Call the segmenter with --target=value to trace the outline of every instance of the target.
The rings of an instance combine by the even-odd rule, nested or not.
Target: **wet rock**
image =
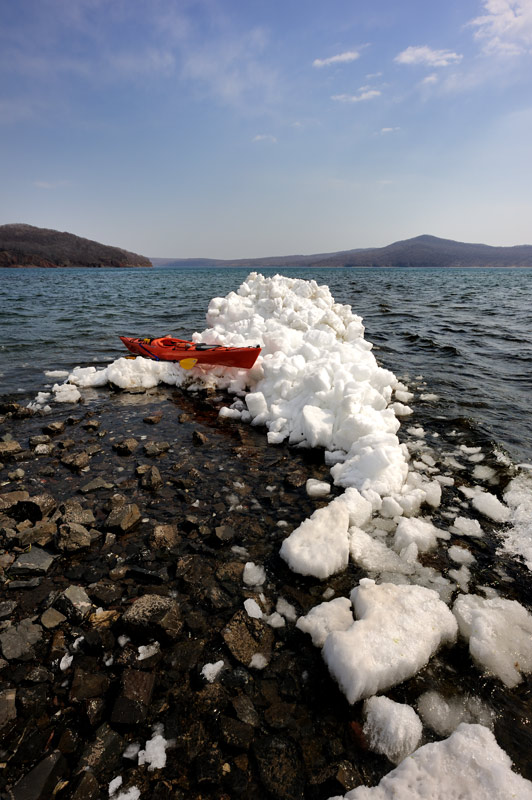
[[[155,466],[151,466],[141,477],[140,483],[142,487],[150,491],[155,491],[160,488],[163,484],[163,480],[161,476],[160,471]]]
[[[82,427],[86,430],[90,432],[94,432],[98,430],[100,427],[100,422],[96,420],[92,419],[83,423]]]
[[[59,596],[55,604],[70,618],[81,620],[85,618],[90,612],[92,608],[91,602],[86,592],[81,586],[71,585],[63,592]]]
[[[114,484],[106,482],[102,477],[98,477],[89,482],[82,487],[81,487],[80,491],[84,494],[102,489],[109,490],[113,488]]]
[[[29,520],[33,523],[39,522],[52,514],[56,507],[56,500],[50,495],[44,492],[43,494],[29,497],[27,500],[23,500],[19,502],[13,511],[14,518],[20,521],[25,520]]]
[[[303,800],[303,789],[302,766],[295,743],[287,738],[269,736],[261,738],[254,742],[253,750],[259,771],[261,782],[276,800]]]
[[[122,617],[122,621],[128,629],[138,634],[154,636],[158,634],[162,634],[170,639],[176,639],[182,631],[183,622],[178,604],[171,598],[151,594],[153,595],[144,595],[135,600]]]
[[[260,723],[260,718],[252,702],[248,696],[244,694],[242,694],[232,699],[232,705],[239,720],[253,727],[257,727]]]
[[[285,478],[285,483],[290,487],[295,488],[299,488],[305,484],[308,476],[305,470],[301,469],[293,469]]]
[[[55,795],[54,791],[67,769],[66,761],[61,753],[57,750],[52,753],[43,760],[27,774],[20,779],[10,791],[11,800],[48,800]]]
[[[231,541],[235,538],[236,534],[235,530],[230,526],[226,525],[223,525],[215,527],[214,532],[214,539],[216,543],[222,544],[226,544]]]
[[[54,561],[55,557],[44,550],[37,546],[33,546],[29,551],[21,554],[10,568],[10,575],[22,576],[27,575],[42,575],[46,573]]]
[[[178,544],[181,539],[176,526],[171,524],[156,524],[150,537],[151,545],[156,549],[160,549],[171,548]]]
[[[21,533],[18,538],[19,546],[24,547],[31,545],[36,544],[42,547],[46,546],[54,539],[57,532],[57,524],[50,520],[46,520],[36,523],[33,527],[28,528]]]
[[[130,726],[138,724],[145,720],[151,700],[155,682],[155,674],[133,669],[125,669],[122,678],[122,692],[115,702],[111,718],[112,724]]]
[[[241,663],[248,667],[254,655],[260,654],[269,661],[274,639],[273,630],[259,620],[249,617],[244,610],[240,610],[233,617],[222,633],[223,638],[227,646],[235,658]]]
[[[199,786],[219,786],[223,775],[222,768],[222,761],[221,756],[218,750],[213,750],[198,757],[195,764],[196,779]]]
[[[72,800],[100,800],[101,796],[99,787],[99,783],[97,779],[91,771],[85,771],[79,781],[72,796]]]
[[[23,479],[25,475],[25,471],[23,469],[19,468],[9,473],[8,474],[8,479],[11,481],[18,481]]]
[[[0,495],[0,513],[8,512],[20,502],[28,499],[30,494],[26,491],[23,490],[17,491],[10,492]]]
[[[203,433],[195,429],[192,434],[192,440],[194,444],[200,446],[208,443],[208,437]]]
[[[95,740],[87,745],[77,766],[76,772],[80,772],[90,770],[98,775],[114,768],[120,763],[124,745],[123,739],[119,734],[112,730],[107,723],[103,723],[96,732]]]
[[[42,615],[40,621],[42,626],[49,630],[53,629],[61,624],[66,621],[66,617],[55,609],[49,607]]]
[[[6,619],[6,618],[10,617],[17,606],[17,603],[14,601],[0,601],[0,620]]]
[[[251,743],[254,733],[254,728],[247,723],[227,717],[221,717],[219,721],[222,740],[229,746],[242,750],[247,750]]]
[[[18,453],[22,452],[22,447],[18,442],[14,441],[0,441],[0,458],[3,459],[8,460],[13,457]]]
[[[104,695],[109,687],[110,683],[109,679],[104,675],[91,673],[79,668],[75,668],[70,694],[70,699],[74,701],[79,701]]]
[[[133,454],[138,447],[140,443],[135,439],[131,437],[114,443],[113,448],[119,455],[126,456]]]
[[[113,604],[119,601],[123,592],[121,586],[113,583],[107,583],[102,581],[89,587],[89,592],[90,596],[103,605],[108,605]]]
[[[156,425],[154,424],[159,424],[162,418],[162,412],[160,412],[145,417],[143,418],[143,422],[147,424]]]
[[[88,530],[81,524],[72,523],[70,524],[60,524],[56,543],[59,550],[68,553],[72,553],[91,546],[91,536]]]
[[[26,580],[10,580],[7,585],[9,590],[28,589],[32,589],[36,588],[40,585],[42,581],[42,577],[37,577]]]
[[[0,730],[17,718],[16,701],[16,689],[11,688],[0,692]]]
[[[29,438],[29,444],[30,448],[34,450],[34,449],[40,445],[45,445],[50,443],[51,439],[50,435],[46,434],[42,434],[40,435],[34,435]]]
[[[72,471],[75,472],[80,472],[88,466],[90,462],[90,458],[87,452],[83,451],[79,453],[68,454],[61,458],[61,463]]]
[[[64,523],[75,523],[81,525],[92,525],[95,521],[94,515],[91,509],[83,507],[77,500],[70,499],[60,505],[59,510],[61,514],[61,518]]]
[[[0,644],[4,658],[9,661],[14,660],[27,660],[33,656],[33,645],[37,643],[42,637],[42,628],[38,625],[34,624],[32,618],[26,618],[17,625],[13,625],[7,628],[4,632],[0,633]]]
[[[60,421],[54,421],[43,427],[43,433],[47,434],[50,436],[55,436],[63,432],[65,427],[65,423]]]
[[[105,527],[110,530],[124,533],[132,529],[137,525],[141,518],[140,510],[136,504],[127,503],[120,507],[113,509],[109,515],[105,523]]]
[[[160,455],[166,452],[170,449],[170,443],[163,441],[159,442],[151,442],[147,443],[144,447],[144,452],[147,456],[151,457],[155,457]]]

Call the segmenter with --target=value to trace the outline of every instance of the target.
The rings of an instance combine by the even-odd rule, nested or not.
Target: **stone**
[[[183,622],[178,604],[170,598],[152,594],[153,595],[144,595],[136,599],[122,617],[122,621],[127,628],[135,632],[151,636],[162,634],[172,640],[177,638],[183,629]]]
[[[57,610],[52,608],[48,608],[42,615],[40,621],[42,626],[49,630],[55,628],[59,625],[66,621],[67,618]]]
[[[100,422],[96,420],[92,419],[84,423],[83,423],[82,427],[86,430],[90,432],[92,432],[97,431],[100,427]]]
[[[161,442],[151,442],[147,443],[144,447],[144,452],[147,456],[151,457],[155,457],[164,453],[170,449],[170,443],[163,441]]]
[[[0,496],[0,512],[4,513],[10,510],[20,502],[29,498],[29,493],[26,491],[20,490],[22,491],[16,491],[5,493]]]
[[[194,430],[192,434],[192,440],[194,444],[200,446],[208,443],[208,437],[204,434],[198,430]]]
[[[253,727],[259,726],[260,722],[259,716],[252,702],[248,696],[244,694],[240,694],[231,701],[236,714],[239,720]]]
[[[85,591],[81,586],[71,585],[63,592],[59,596],[56,602],[59,607],[70,617],[81,620],[89,614],[92,609],[92,605],[90,599]]]
[[[18,442],[14,441],[0,441],[0,458],[8,460],[9,459],[22,451],[22,447]]]
[[[51,520],[43,520],[45,521],[38,522],[32,527],[27,529],[20,533],[18,538],[20,547],[26,547],[31,544],[37,544],[43,547],[49,544],[54,538],[57,532],[57,524]]]
[[[150,537],[150,541],[153,547],[157,549],[172,548],[180,542],[181,538],[175,525],[169,524],[156,524]]]
[[[303,766],[300,760],[295,743],[291,739],[272,736],[266,736],[254,741],[253,750],[259,771],[261,782],[275,800],[303,800]]]
[[[135,438],[130,437],[118,442],[115,442],[112,446],[115,451],[120,455],[124,456],[131,455],[138,447],[139,443]]]
[[[8,473],[8,479],[11,481],[18,481],[23,479],[25,475],[25,471],[21,468],[18,468],[13,471]]]
[[[80,491],[84,494],[102,489],[109,490],[113,488],[114,484],[106,482],[103,478],[97,477],[83,486]]]
[[[50,495],[44,492],[43,494],[30,497],[19,502],[14,510],[14,515],[16,519],[20,521],[25,520],[29,520],[33,523],[39,522],[53,513],[56,507],[56,500]]]
[[[125,669],[122,678],[122,692],[115,702],[111,718],[112,724],[136,725],[145,720],[155,684],[155,674],[133,669]]]
[[[80,472],[88,466],[90,462],[90,456],[85,452],[83,451],[79,453],[68,454],[61,458],[61,463],[74,472]]]
[[[27,575],[42,575],[46,573],[54,561],[55,557],[38,546],[32,546],[29,551],[21,554],[10,568],[10,575],[24,576]]]
[[[105,523],[107,529],[123,533],[127,532],[137,525],[141,518],[140,510],[136,504],[127,503],[123,506],[112,510]]]
[[[16,689],[12,688],[0,692],[0,731],[9,723],[17,718],[16,701]]]
[[[66,761],[60,751],[56,750],[49,755],[28,773],[19,780],[10,791],[11,800],[48,800],[56,794],[54,790],[67,769]]]
[[[12,660],[27,660],[33,656],[33,645],[37,643],[42,637],[42,630],[40,626],[33,623],[32,618],[26,618],[17,625],[12,625],[0,634],[0,644],[4,658],[9,661]]]
[[[121,761],[122,753],[125,748],[123,739],[119,734],[112,730],[107,723],[103,723],[96,731],[95,740],[87,745],[84,750],[76,769],[78,773],[88,770],[92,771],[97,775],[108,771],[115,768]]]
[[[38,445],[44,445],[50,443],[51,439],[50,435],[46,434],[39,435],[34,435],[29,438],[29,445],[31,449],[35,449]]]
[[[109,680],[105,675],[90,673],[78,667],[74,670],[74,675],[70,692],[70,699],[74,701],[78,701],[96,697],[100,697],[105,694],[110,684]]]
[[[14,601],[0,601],[0,620],[2,620],[10,617],[17,606],[17,603]]]
[[[247,750],[251,743],[254,733],[254,728],[247,723],[227,717],[222,716],[219,721],[222,740],[229,746],[242,750]]]
[[[254,655],[260,654],[269,660],[274,640],[274,635],[272,629],[259,620],[249,617],[245,610],[240,610],[234,616],[222,632],[223,639],[234,657],[245,666],[249,666]]]
[[[72,800],[100,800],[101,796],[100,792],[99,783],[97,779],[92,772],[87,770],[85,771],[80,779],[72,796]]]
[[[50,436],[55,436],[63,432],[65,427],[65,422],[56,421],[50,423],[42,428],[43,432],[44,433]]]
[[[94,515],[91,509],[83,507],[77,500],[70,499],[60,506],[61,518],[64,523],[75,523],[81,525],[92,525],[95,521]]]
[[[81,524],[72,523],[60,525],[56,542],[58,549],[64,552],[71,553],[76,552],[82,549],[90,547],[92,539],[88,530]]]
[[[155,491],[160,488],[163,484],[163,480],[161,476],[160,472],[157,467],[151,465],[142,476],[140,482],[142,487],[150,491]]]
[[[160,423],[160,422],[162,418],[162,412],[160,412],[144,417],[143,420],[144,423],[154,425]]]
[[[236,534],[235,530],[230,526],[226,525],[223,525],[215,527],[214,534],[215,539],[221,544],[227,543],[233,540]]]

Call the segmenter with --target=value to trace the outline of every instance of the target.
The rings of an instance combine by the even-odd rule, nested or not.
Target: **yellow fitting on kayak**
[[[197,363],[197,359],[193,358],[187,358],[179,361],[180,366],[185,370],[189,370],[193,368],[196,364]]]

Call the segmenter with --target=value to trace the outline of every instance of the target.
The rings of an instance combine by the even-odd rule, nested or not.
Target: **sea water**
[[[423,412],[426,420],[459,427],[467,426],[506,449],[514,462],[532,461],[532,416],[529,410],[532,369],[532,270],[511,269],[472,270],[442,269],[352,269],[278,268],[259,270],[266,275],[280,273],[328,284],[337,302],[351,304],[353,311],[363,317],[367,340],[373,343],[377,360],[425,397]],[[76,366],[104,366],[125,352],[118,335],[153,336],[169,333],[185,338],[205,328],[205,315],[210,299],[238,289],[250,269],[173,268],[133,269],[36,269],[0,269],[0,395],[28,403],[46,384],[59,380],[46,377],[45,371],[70,371]]]

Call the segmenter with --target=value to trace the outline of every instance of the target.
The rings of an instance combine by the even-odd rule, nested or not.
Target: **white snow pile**
[[[532,616],[521,604],[516,601],[499,598],[486,599],[477,595],[459,595],[454,605],[453,610],[459,625],[460,634],[469,641],[469,649],[472,657],[486,674],[496,676],[510,689],[522,681],[522,673],[527,674],[532,673]]]
[[[364,711],[366,718],[363,728],[369,747],[373,751],[384,755],[396,765],[416,749],[420,741],[422,733],[422,722],[412,707],[405,704],[401,704],[383,696],[375,696],[366,700],[364,704]]]
[[[413,676],[425,665],[441,645],[454,643],[457,636],[457,623],[452,613],[436,592],[421,586],[385,584],[378,585],[372,579],[362,579],[351,595],[355,617],[348,628],[334,629],[326,637],[323,647],[323,657],[350,704],[383,691]],[[340,610],[342,627],[347,623]]]
[[[532,570],[532,475],[528,472],[520,472],[510,483],[504,495],[505,502],[509,508],[510,512],[508,521],[511,527],[501,532],[503,543],[503,550],[512,554],[521,556],[530,570]]]
[[[419,696],[417,703],[417,710],[424,724],[441,736],[448,736],[463,722],[480,724],[492,729],[495,715],[492,709],[477,696],[461,694],[446,698],[435,691],[428,691]]]
[[[481,725],[462,723],[449,738],[439,742],[424,745],[383,778],[378,786],[370,788],[361,786],[347,793],[343,800],[500,800],[532,800],[532,783],[513,772],[511,759],[499,746],[490,730]],[[342,800],[339,796],[329,800]]]

